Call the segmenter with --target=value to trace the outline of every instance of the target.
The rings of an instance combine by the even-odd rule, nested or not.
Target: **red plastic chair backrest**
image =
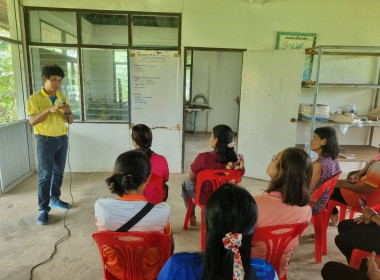
[[[369,195],[368,194],[366,198],[367,202],[367,206],[373,208],[374,208],[375,205],[379,203],[380,191],[380,187],[376,187],[374,191]]]
[[[213,192],[225,183],[230,183],[236,185],[238,185],[243,175],[242,171],[237,170],[217,169],[211,170],[206,170],[198,172],[196,176],[195,197],[194,202],[197,206],[200,204],[199,199],[200,194],[203,183],[208,182],[212,183],[212,192]]]
[[[104,279],[115,279],[115,277],[110,273],[106,267],[107,256],[103,255],[103,250],[110,247],[115,251],[122,266],[122,280],[132,279],[139,280],[145,280],[143,273],[143,267],[144,255],[147,249],[152,248],[159,248],[161,253],[161,258],[160,267],[158,270],[157,275],[148,279],[156,279],[160,270],[163,266],[170,256],[171,244],[171,238],[169,235],[156,232],[125,232],[101,231],[93,234],[92,236],[96,243],[100,254],[103,266]]]
[[[150,178],[147,184],[152,184],[156,186],[157,194],[157,203],[159,203],[163,201],[163,177],[162,177],[159,175],[152,173],[151,172]]]
[[[278,275],[280,275],[280,261],[284,251],[288,245],[294,238],[299,238],[305,230],[308,227],[309,223],[295,223],[297,224],[280,225],[259,227],[255,229],[251,244],[258,242],[264,242],[266,245],[266,250],[267,250],[265,259],[274,267]]]
[[[353,249],[352,252],[349,264],[349,266],[354,268],[358,270],[361,264],[361,261],[365,258],[369,257],[371,254],[371,252],[368,252],[363,250],[357,249]],[[376,259],[380,259],[380,255],[376,255]]]
[[[328,198],[323,206],[326,206],[327,203],[330,198],[335,187],[337,181],[342,172],[339,173],[325,182],[312,194],[311,198],[314,202],[318,201],[318,200],[324,192],[328,189],[330,190]],[[313,203],[312,202],[311,207],[313,207],[315,203]]]

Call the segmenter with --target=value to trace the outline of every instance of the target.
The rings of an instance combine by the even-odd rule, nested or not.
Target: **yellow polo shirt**
[[[61,136],[67,134],[68,129],[65,123],[66,117],[63,110],[59,109],[54,113],[50,113],[45,120],[38,124],[34,126],[34,132],[41,135],[54,137]],[[27,107],[27,111],[28,115],[33,115],[38,114],[53,106],[52,102],[49,95],[42,88],[41,91],[33,94],[28,100]],[[54,105],[59,105],[62,101],[62,99],[66,99],[66,104],[70,104],[68,98],[62,93],[57,92],[56,94],[57,98],[54,103]]]

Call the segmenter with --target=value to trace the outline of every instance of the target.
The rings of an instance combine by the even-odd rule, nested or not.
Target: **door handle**
[[[293,123],[297,121],[296,118],[292,118],[291,117],[290,122],[294,122]]]

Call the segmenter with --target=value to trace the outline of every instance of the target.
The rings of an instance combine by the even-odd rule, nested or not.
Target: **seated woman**
[[[336,184],[335,188],[331,196],[331,198],[341,203],[352,207],[353,208],[360,208],[359,198],[360,199],[364,197],[367,201],[369,205],[374,205],[380,202],[380,196],[378,195],[380,184],[380,161],[377,161],[370,166],[365,177],[362,181],[359,182],[350,180],[338,180]]]
[[[142,151],[134,150],[120,154],[116,160],[114,170],[114,174],[106,180],[111,192],[118,195],[118,199],[110,198],[101,198],[96,201],[95,206],[95,213],[96,225],[99,231],[106,230],[115,231],[136,215],[148,202],[143,193],[146,184],[150,175],[150,161]],[[170,226],[169,222],[170,210],[168,203],[163,202],[156,205],[138,222],[128,231],[135,232],[153,232],[170,233]],[[160,254],[158,249],[150,251],[144,263],[144,274],[147,278],[152,275],[156,275],[160,268]],[[104,255],[108,255],[107,268],[117,279],[121,279],[122,273],[122,267],[115,251],[110,248],[104,251]]]
[[[321,127],[314,130],[313,140],[312,138],[310,145],[311,150],[315,152],[318,156],[317,160],[313,163],[313,172],[311,184],[311,194],[313,194],[322,184],[336,175],[341,172],[339,164],[337,160],[339,152],[339,147],[336,132],[334,128],[326,126],[328,127]],[[319,214],[329,197],[329,190],[326,190],[320,197],[313,207],[312,211],[312,215]],[[331,219],[337,222],[338,215],[337,214],[337,210],[335,209],[336,213],[332,213],[336,215]]]
[[[335,237],[335,242],[340,251],[345,255],[345,256],[349,264],[352,252],[355,248],[370,252],[375,251],[376,254],[380,254],[380,216],[373,210],[367,207],[366,206],[361,216],[352,220],[344,220],[338,224],[338,230],[339,234]],[[363,261],[359,271],[344,264],[336,262],[329,262],[325,264],[321,272],[323,279],[327,280],[354,279],[377,279],[376,276],[380,276],[380,272],[377,259],[376,263],[373,259],[371,262],[368,262],[368,275],[366,266]],[[378,272],[374,272],[375,269]]]
[[[186,208],[190,198],[194,198],[195,194],[195,182],[197,173],[204,170],[221,169],[229,169],[240,170],[244,174],[245,170],[244,165],[244,160],[242,155],[236,155],[235,148],[236,145],[233,141],[233,133],[231,128],[226,125],[218,125],[213,128],[210,139],[210,145],[213,151],[211,152],[200,153],[191,165],[189,175],[182,184],[182,196]],[[202,186],[200,197],[200,202],[205,204],[212,193],[212,188],[209,182],[205,182]],[[196,225],[195,207],[194,207],[190,216],[190,225]]]
[[[166,183],[169,179],[169,170],[167,161],[164,156],[157,154],[150,149],[152,142],[152,133],[150,128],[143,124],[139,124],[132,127],[132,138],[134,147],[143,151],[147,155],[150,160],[151,164],[151,174],[156,174],[163,178],[163,186],[158,186],[148,181],[148,182],[144,190],[144,195],[150,203],[157,204],[158,202],[157,187],[163,187],[163,201],[166,201],[168,194],[168,189]]]
[[[264,260],[250,258],[250,245],[257,218],[257,207],[253,198],[245,189],[229,184],[225,184],[212,194],[207,203],[205,212],[206,234],[206,247],[205,252],[195,253],[189,253],[185,252],[175,254],[170,258],[162,269],[157,280],[181,279],[179,280],[202,279],[250,280],[257,279],[278,279],[276,272],[270,264]]]
[[[259,213],[257,227],[292,224],[297,223],[310,222],[312,216],[309,204],[310,196],[310,185],[312,174],[312,161],[306,152],[297,148],[288,148],[273,157],[269,164],[266,172],[271,178],[268,189],[263,195],[254,197],[257,204]],[[288,265],[291,255],[298,245],[299,241],[297,238],[290,242],[284,252],[280,262],[280,278],[287,274]],[[265,258],[266,254],[266,245],[262,242],[255,242],[251,249],[251,256],[255,258]]]
[[[348,174],[347,179],[347,180],[351,180],[354,182],[359,182],[365,179],[366,178],[364,178],[368,170],[375,162],[380,161],[380,152],[378,155],[374,157],[371,161],[369,161],[363,169],[357,171],[353,171]],[[379,146],[379,153],[380,151],[380,144]]]

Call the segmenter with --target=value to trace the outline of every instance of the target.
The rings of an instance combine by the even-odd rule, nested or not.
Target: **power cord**
[[[70,230],[67,226],[66,221],[67,214],[69,210],[70,210],[74,203],[74,200],[71,189],[72,189],[72,173],[70,163],[70,144],[69,140],[70,132],[70,125],[68,121],[68,114],[67,117],[67,121],[69,129],[68,130],[68,152],[67,159],[69,170],[70,182],[69,186],[69,190],[71,198],[71,203],[70,208],[66,210],[64,217],[64,227],[67,231],[67,234],[55,242],[54,247],[54,249],[51,255],[45,260],[32,267],[30,271],[30,276],[29,280],[32,280],[33,276],[33,273],[34,269],[38,267],[51,261],[56,253],[57,251],[57,246],[61,243],[69,238],[71,234]]]

